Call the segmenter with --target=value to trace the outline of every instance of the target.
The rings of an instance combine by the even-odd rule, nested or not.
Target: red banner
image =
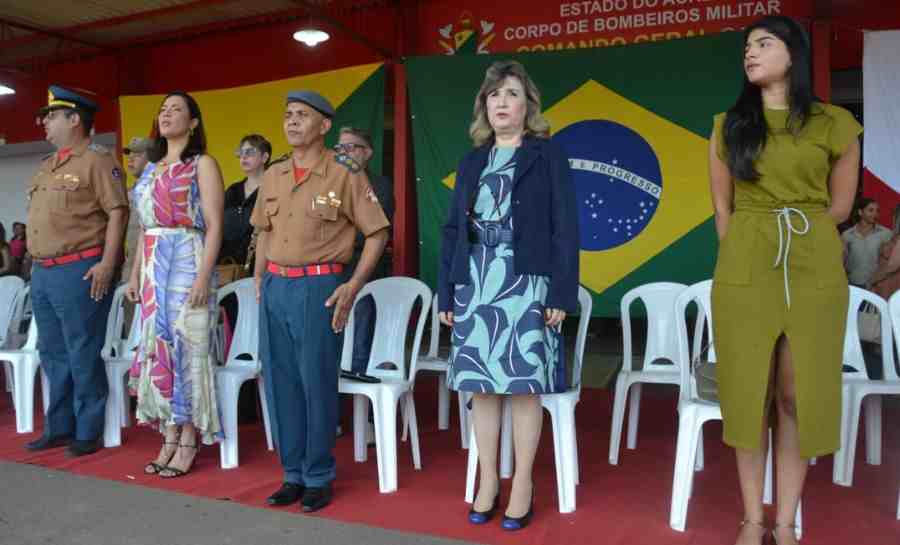
[[[691,37],[724,31],[740,29],[763,15],[784,15],[807,18],[813,13],[812,0],[604,0],[517,2],[513,10],[509,3],[479,3],[468,0],[436,0],[419,4],[419,23],[423,33],[417,49],[420,54],[490,53],[555,50],[600,47]]]

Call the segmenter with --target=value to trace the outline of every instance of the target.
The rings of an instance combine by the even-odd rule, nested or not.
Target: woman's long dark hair
[[[727,112],[723,130],[727,154],[727,164],[733,176],[739,180],[754,181],[760,179],[754,163],[766,145],[769,128],[765,120],[761,88],[750,82],[745,71],[743,81],[743,89],[735,105]],[[811,76],[811,54],[809,40],[805,30],[793,19],[782,16],[766,16],[749,26],[744,33],[744,44],[754,30],[761,29],[768,31],[786,44],[792,62],[786,75],[789,80],[789,109],[788,128],[794,135],[798,134],[809,118],[812,105],[816,100],[813,94]]]
[[[185,101],[188,107],[190,119],[197,119],[197,125],[193,130],[189,138],[187,145],[179,157],[183,162],[192,157],[205,154],[207,147],[204,125],[201,112],[198,104],[194,98],[185,92],[181,91],[175,91],[167,95],[163,100],[162,105],[169,98],[175,96],[182,97]],[[148,159],[152,162],[158,162],[166,156],[167,152],[167,140],[159,134],[158,119],[154,121],[154,131],[155,141],[154,145],[148,152]]]

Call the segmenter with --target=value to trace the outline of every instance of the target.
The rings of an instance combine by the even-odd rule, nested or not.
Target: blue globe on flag
[[[607,250],[625,244],[638,237],[657,211],[662,193],[662,179],[659,161],[651,146],[641,135],[622,124],[603,120],[585,120],[567,126],[552,137],[565,151],[568,156],[578,200],[581,239],[580,244],[582,250],[591,251]]]

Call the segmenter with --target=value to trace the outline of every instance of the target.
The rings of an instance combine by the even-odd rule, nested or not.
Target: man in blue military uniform
[[[287,141],[294,148],[290,159],[273,165],[266,172],[250,222],[258,229],[255,275],[260,303],[260,353],[285,484],[267,499],[270,505],[288,505],[300,499],[305,512],[317,511],[330,503],[336,471],[333,451],[338,415],[338,377],[341,335],[354,299],[378,262],[387,238],[389,224],[362,168],[352,158],[325,148],[324,141],[335,111],[325,98],[308,90],[288,94],[283,127]],[[352,277],[341,284],[341,274],[351,259],[357,230],[366,238],[362,254]]]
[[[50,397],[42,437],[26,445],[27,449],[36,451],[68,445],[69,456],[80,456],[97,452],[103,431],[108,388],[105,366],[101,353],[128,213],[128,203],[122,170],[109,151],[90,145],[90,135],[97,104],[83,95],[61,87],[50,86],[48,103],[38,114],[48,140],[58,150],[43,161],[28,188],[29,201],[27,246],[33,260],[31,296],[34,316],[39,332],[38,348],[42,367],[49,379]]]

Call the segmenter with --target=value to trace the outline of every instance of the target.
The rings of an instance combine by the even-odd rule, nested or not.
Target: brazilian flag
[[[730,32],[706,37],[619,47],[508,55],[427,57],[410,58],[407,62],[411,104],[419,216],[421,277],[432,286],[436,285],[442,223],[446,219],[458,161],[473,147],[468,135],[474,100],[488,66],[500,58],[520,61],[541,91],[544,114],[551,125],[552,137],[568,154],[579,203],[581,283],[593,293],[595,316],[618,316],[621,296],[632,287],[655,281],[692,283],[712,276],[717,248],[707,170],[708,140],[714,114],[729,108],[740,89],[742,73],[742,40],[739,33]]]
[[[261,134],[272,143],[274,159],[290,150],[285,140],[282,126],[287,92],[294,90],[313,90],[328,99],[336,110],[332,129],[326,137],[326,144],[330,146],[337,142],[339,129],[343,126],[352,126],[369,130],[372,135],[375,152],[369,166],[370,174],[381,174],[382,167],[385,80],[383,63],[374,63],[239,87],[200,91],[190,93],[198,102],[203,116],[208,145],[208,152],[219,161],[226,186],[245,178],[234,152],[243,136],[253,133]],[[121,125],[123,141],[127,143],[133,136],[148,136],[164,95],[120,96]]]

